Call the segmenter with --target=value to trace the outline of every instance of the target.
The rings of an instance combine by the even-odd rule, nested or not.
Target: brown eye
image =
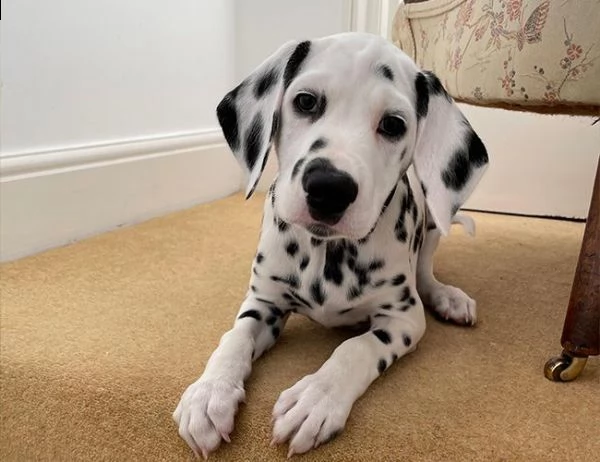
[[[313,94],[306,92],[301,92],[296,95],[294,101],[294,105],[297,109],[299,111],[303,113],[312,113],[316,111],[317,105],[317,98]]]
[[[394,115],[385,115],[379,123],[377,131],[385,137],[395,139],[401,137],[406,131],[406,126],[405,122],[401,117]]]

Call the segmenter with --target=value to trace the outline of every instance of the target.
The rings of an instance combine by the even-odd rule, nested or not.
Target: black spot
[[[235,101],[240,85],[226,95],[219,104],[216,111],[218,120],[228,144],[233,151],[238,150],[240,146],[238,118]]]
[[[485,147],[478,135],[471,129],[466,120],[462,122],[467,125],[469,130],[466,141],[466,146],[456,151],[442,174],[442,180],[447,187],[457,191],[464,187],[471,177],[473,168],[480,167],[488,162],[488,155]]]
[[[406,242],[408,235],[406,228],[405,221],[405,217],[407,212],[411,209],[414,202],[412,192],[409,185],[407,183],[406,190],[406,194],[404,195],[400,204],[400,209],[397,221],[395,225],[395,234],[397,239],[401,242]]]
[[[393,286],[398,286],[402,284],[406,281],[406,278],[404,274],[398,274],[393,278],[391,282]]]
[[[326,140],[324,138],[320,138],[313,142],[313,143],[309,149],[309,152],[314,152],[319,150],[325,147],[327,144]]]
[[[256,310],[251,309],[244,312],[239,315],[238,318],[239,319],[250,317],[255,319],[259,321],[261,321],[262,318],[260,313]]]
[[[442,95],[451,102],[451,98],[447,93],[438,77],[434,73],[430,71],[425,71],[424,73],[427,78],[428,85],[431,94],[436,95]]]
[[[316,239],[318,238],[311,237],[311,244],[315,247],[321,246],[320,245],[324,242],[320,239]]]
[[[347,309],[343,309],[338,312],[341,315],[345,314],[353,310],[353,308],[345,308]]]
[[[260,154],[262,148],[261,143],[261,136],[263,129],[263,120],[259,112],[254,117],[245,139],[245,148],[246,162],[249,170],[252,170]]]
[[[289,227],[288,223],[280,219],[276,219],[277,221],[277,226],[280,232],[282,232],[282,233],[287,231]]]
[[[274,306],[270,306],[269,309],[272,315],[275,316],[281,317],[284,314],[282,310]]]
[[[380,305],[380,308],[384,310],[389,310],[393,307],[391,306],[393,305],[385,303],[387,304],[384,304]]]
[[[253,267],[252,270],[253,274],[257,276],[258,277],[260,277],[260,275],[257,270],[256,267]]]
[[[277,276],[274,275],[270,279],[276,282],[281,282],[290,286],[297,289],[300,285],[300,281],[296,275],[291,274],[283,277]]]
[[[352,243],[348,243],[347,248],[349,254],[354,258],[356,258],[358,254],[358,250],[356,245]]]
[[[388,315],[384,313],[378,313],[373,316],[374,317],[376,318],[381,317],[388,317]]]
[[[324,269],[324,274],[325,280],[330,281],[339,286],[343,281],[342,265],[344,260],[344,248],[341,244],[334,242],[328,242],[326,249],[326,257]]]
[[[471,130],[470,133],[468,144],[469,159],[472,165],[476,167],[480,167],[488,163],[489,159],[488,156],[487,151],[483,143],[479,137],[475,132]]]
[[[378,370],[379,374],[381,374],[385,371],[387,367],[387,363],[385,359],[383,359],[383,358],[379,360],[378,365]]]
[[[321,280],[320,279],[316,279],[311,286],[310,290],[311,292],[311,296],[314,301],[320,305],[322,305],[325,301],[325,294],[323,289]]]
[[[388,332],[382,329],[377,329],[373,331],[372,332],[382,343],[387,345],[391,343],[391,338]]]
[[[395,80],[394,79],[394,75],[390,67],[384,64],[377,67],[377,73],[382,76],[391,81]]]
[[[381,279],[376,281],[371,285],[375,288],[378,288],[384,285],[385,285],[386,281],[385,279]]]
[[[392,357],[392,361],[394,362],[398,360],[398,356],[397,354],[393,354]]]
[[[256,292],[257,290],[256,286],[252,285],[251,284],[250,288],[252,292]]]
[[[294,166],[291,174],[291,178],[294,179],[298,174],[304,163],[306,159],[305,158],[301,158],[296,162]]]
[[[284,88],[288,89],[287,88],[298,73],[300,69],[302,63],[308,55],[310,50],[311,42],[309,41],[304,41],[299,43],[290,57],[286,65],[284,73]]]
[[[299,302],[303,304],[305,306],[311,309],[312,309],[312,305],[307,300],[300,296],[297,292],[293,291],[290,291],[291,295]]]
[[[416,303],[416,299],[413,297],[409,297],[408,301],[409,305],[414,306]]]
[[[294,257],[298,251],[299,250],[299,246],[297,241],[293,240],[290,240],[286,246],[286,252],[287,252],[289,256]]]
[[[299,267],[301,271],[304,271],[308,265],[310,261],[310,259],[308,255],[305,255],[302,259],[300,263],[300,267]]]
[[[257,300],[257,301],[268,305],[272,305],[273,303],[273,301],[258,297],[256,297],[255,300]]]
[[[407,232],[405,227],[403,223],[399,222],[398,222],[395,227],[395,231],[396,237],[400,242],[406,242],[407,236]]]
[[[436,229],[437,228],[435,223],[433,222],[427,224],[427,231],[431,231]]]
[[[347,298],[348,300],[352,300],[362,295],[362,290],[360,287],[352,286],[354,287],[350,287],[347,294]]]
[[[370,236],[368,235],[362,238],[357,241],[360,245],[363,245],[367,243],[368,241]]]
[[[417,96],[416,103],[416,111],[418,120],[426,116],[428,112],[429,98],[429,85],[427,77],[422,73],[418,73],[415,80],[416,96]]]
[[[411,337],[407,334],[403,334],[402,337],[403,342],[406,347],[408,347],[411,345],[412,341]]]
[[[424,223],[422,221],[417,224],[415,231],[415,236],[414,236],[412,249],[415,254],[420,247],[422,242],[423,232],[423,227]]]
[[[455,152],[446,168],[442,173],[442,179],[446,187],[447,187],[455,191],[459,191],[465,186],[472,174],[472,169],[469,161],[467,152],[463,149],[460,149]]]
[[[409,299],[411,295],[410,289],[407,285],[403,290],[400,296],[400,298],[399,300],[404,302],[408,300]]]
[[[404,312],[408,310],[411,306],[412,305],[407,304],[402,306],[398,309],[398,311]]]
[[[278,339],[280,335],[280,328],[276,326],[273,326],[271,330],[272,334],[274,338],[274,339]]]
[[[350,270],[354,271],[356,265],[356,261],[355,258],[352,257],[347,260],[347,265]]]
[[[276,200],[275,194],[276,182],[273,182],[269,188],[268,193],[271,199],[271,205],[273,209],[275,206],[275,198]]]
[[[275,324],[276,323],[278,318],[274,316],[271,316],[267,318],[266,323],[271,326]]]
[[[291,296],[289,293],[284,293],[283,296],[284,299],[289,300],[287,301],[293,300],[292,294]]]
[[[354,272],[357,278],[358,285],[362,287],[370,283],[370,277],[368,273],[368,268],[362,265],[357,263],[354,267]]]
[[[264,256],[260,251],[256,256],[256,261],[259,265],[264,260]]]
[[[391,202],[391,200],[392,200],[397,188],[397,183],[392,189],[384,202],[382,209],[380,213],[380,216],[383,215],[383,214]]]
[[[273,114],[273,118],[272,122],[270,138],[271,139],[275,138],[275,136],[279,128],[280,118],[280,112],[276,110]]]
[[[385,265],[385,261],[380,259],[374,259],[376,260],[372,260],[369,264],[368,269],[371,272],[376,271],[382,269]]]
[[[254,87],[254,94],[256,98],[260,98],[267,92],[271,89],[276,82],[278,78],[278,73],[276,69],[270,69],[257,80]]]

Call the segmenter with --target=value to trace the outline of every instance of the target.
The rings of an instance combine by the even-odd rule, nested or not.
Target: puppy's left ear
[[[438,78],[431,72],[419,72],[415,80],[417,99],[416,103],[418,124],[417,138],[413,161],[417,175],[422,183],[428,207],[438,228],[444,236],[448,233],[453,217],[470,195],[485,171],[488,163],[488,156],[484,145],[451,97],[447,93]]]
[[[225,95],[217,108],[217,116],[226,140],[238,162],[249,176],[246,191],[246,199],[251,196],[265,167],[270,149],[278,131],[280,119],[280,111],[284,92],[298,72],[302,63],[309,54],[311,42],[289,41],[281,47],[261,64],[237,87]]]

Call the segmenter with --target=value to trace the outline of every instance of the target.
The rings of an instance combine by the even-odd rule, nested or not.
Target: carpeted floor
[[[239,195],[1,266],[1,401],[0,458],[4,461],[71,461],[86,460],[127,461],[190,460],[191,452],[179,438],[170,416],[184,388],[197,377],[223,332],[229,328],[245,291],[259,228],[262,196],[245,203]],[[457,328],[428,319],[428,330],[417,351],[388,370],[355,405],[345,431],[337,440],[297,460],[318,461],[406,460],[449,461],[592,461],[600,458],[600,360],[592,358],[582,376],[572,384],[552,384],[541,375],[547,356],[560,352],[558,342],[583,228],[581,224],[473,213],[478,223],[477,239],[469,239],[457,228],[438,253],[438,275],[463,288],[478,301],[480,323],[473,329]],[[280,392],[318,367],[344,338],[344,333],[326,330],[302,318],[292,318],[278,346],[257,363],[247,387],[248,403],[241,409],[232,443],[223,447],[211,460],[243,461],[284,460],[286,448],[270,448],[270,411]]]

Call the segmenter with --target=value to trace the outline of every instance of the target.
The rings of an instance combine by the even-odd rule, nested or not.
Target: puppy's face
[[[346,237],[358,239],[367,235],[376,223],[386,199],[393,191],[398,180],[410,164],[417,131],[415,79],[416,67],[399,62],[398,57],[379,42],[360,43],[342,42],[325,39],[315,44],[319,51],[308,55],[303,62],[300,70],[284,92],[281,103],[279,133],[274,142],[280,166],[275,192],[275,211],[284,221],[300,225],[320,237]]]
[[[265,166],[270,148],[275,147],[279,161],[279,173],[275,189],[275,212],[284,221],[300,225],[319,237],[359,239],[366,236],[375,225],[387,200],[391,199],[398,180],[412,162],[424,189],[429,211],[443,235],[447,232],[453,215],[470,194],[484,172],[488,159],[483,144],[435,76],[419,70],[412,60],[392,44],[380,37],[367,34],[347,33],[304,42],[290,42],[282,46],[239,85],[226,95],[217,107],[217,115],[227,141],[240,164],[248,173],[247,197],[251,195]]]

